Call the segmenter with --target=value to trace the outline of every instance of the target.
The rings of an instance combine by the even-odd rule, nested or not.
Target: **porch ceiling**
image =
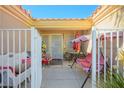
[[[34,26],[40,30],[90,30],[92,26],[92,20],[90,19],[34,19]]]

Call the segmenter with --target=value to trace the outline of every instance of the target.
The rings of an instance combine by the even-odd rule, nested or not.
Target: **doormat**
[[[51,64],[52,65],[62,65],[63,61],[62,59],[52,59]]]

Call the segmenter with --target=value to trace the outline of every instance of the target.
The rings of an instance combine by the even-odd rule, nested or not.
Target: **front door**
[[[63,59],[63,35],[42,35],[43,37],[43,41],[47,42],[46,43],[47,49],[47,53],[51,55],[50,56],[54,59]]]
[[[52,57],[52,58],[57,59],[63,59],[63,36],[61,35],[52,35],[51,38],[51,51],[52,55],[51,53]]]

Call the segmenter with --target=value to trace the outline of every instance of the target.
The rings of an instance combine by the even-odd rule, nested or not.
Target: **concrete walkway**
[[[86,73],[84,73],[82,69],[81,70],[80,66],[76,65],[71,69],[68,65],[70,64],[66,61],[65,62],[64,60],[63,65],[50,65],[43,68],[43,75],[42,86],[40,87],[45,88],[80,88],[83,82],[85,77],[86,77]],[[85,89],[87,86],[87,88],[91,87],[91,79],[88,79],[87,84],[86,82]]]

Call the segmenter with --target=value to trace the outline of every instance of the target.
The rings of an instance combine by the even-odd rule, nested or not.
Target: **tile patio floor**
[[[66,61],[65,62],[64,60],[63,65],[50,65],[43,68],[43,76],[41,88],[80,88],[83,82],[85,77],[86,77],[86,75],[80,67],[81,66],[75,65],[74,65],[72,69],[68,66],[70,63]],[[91,79],[88,79],[87,83],[85,84],[85,88],[90,88],[91,86]]]

